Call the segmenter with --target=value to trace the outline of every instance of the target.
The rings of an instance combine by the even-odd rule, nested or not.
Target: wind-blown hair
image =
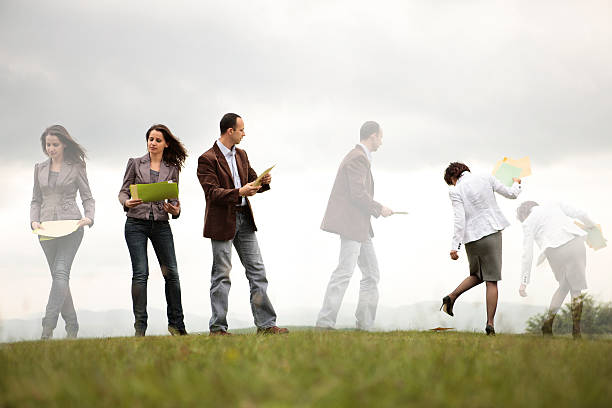
[[[63,126],[59,125],[53,125],[45,129],[40,138],[42,150],[43,150],[44,154],[48,156],[46,149],[46,136],[56,136],[64,146],[64,152],[63,154],[64,160],[75,163],[85,164],[86,154],[85,149],[74,140]]]
[[[517,218],[520,222],[524,222],[524,220],[530,215],[532,208],[540,205],[536,202],[532,201],[524,201],[517,209]]]
[[[458,179],[463,172],[467,171],[469,172],[470,170],[468,166],[462,163],[458,162],[451,162],[445,171],[444,178],[445,181],[448,185],[452,185],[452,178]]]
[[[163,134],[165,140],[168,145],[169,146],[164,149],[162,159],[168,164],[176,166],[180,172],[184,166],[184,163],[188,155],[186,149],[180,140],[174,136],[168,127],[162,124],[154,124],[146,131],[146,140],[148,140],[150,133],[154,130],[158,131]]]

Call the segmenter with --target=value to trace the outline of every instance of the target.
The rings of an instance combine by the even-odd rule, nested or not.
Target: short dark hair
[[[220,130],[221,134],[224,134],[229,128],[235,129],[236,124],[238,118],[242,118],[237,114],[233,113],[226,113],[222,118],[220,122]]]
[[[463,172],[467,171],[469,172],[470,170],[468,166],[460,162],[451,162],[445,171],[444,178],[445,182],[449,185],[452,185],[452,178],[458,179]]]
[[[360,131],[360,141],[362,141],[366,139],[370,136],[375,133],[378,133],[380,130],[380,126],[377,122],[373,121],[367,121],[361,126]]]
[[[522,222],[530,215],[531,211],[535,206],[539,206],[538,202],[532,201],[524,201],[517,209],[517,219],[521,222]]]

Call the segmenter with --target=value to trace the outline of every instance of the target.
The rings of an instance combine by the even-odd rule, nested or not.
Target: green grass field
[[[95,407],[165,407],[222,405],[235,407],[336,406],[553,407],[612,407],[612,339],[545,338],[528,335],[500,335],[493,337],[471,333],[388,332],[376,333],[349,331],[319,332],[304,330],[281,336],[236,335],[231,338],[210,337],[204,335],[68,340],[4,344],[0,346],[0,407]]]

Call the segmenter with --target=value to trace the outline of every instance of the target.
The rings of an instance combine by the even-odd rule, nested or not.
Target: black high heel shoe
[[[490,335],[495,336],[495,330],[493,326],[487,324],[485,330],[487,335]]]
[[[453,311],[454,301],[451,301],[450,297],[449,296],[445,296],[442,301],[442,305],[440,309],[442,311],[443,311],[451,316],[454,316]]]

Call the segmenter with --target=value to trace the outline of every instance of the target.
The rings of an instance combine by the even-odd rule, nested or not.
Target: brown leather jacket
[[[131,198],[129,187],[132,184],[147,184],[151,183],[150,172],[150,157],[148,153],[139,158],[130,158],[127,164],[122,186],[118,195],[119,200],[123,207],[129,217],[147,220],[152,209],[155,221],[166,221],[169,219],[168,214],[163,208],[164,201],[144,203],[132,208],[125,207],[125,201]],[[177,167],[168,164],[162,160],[160,166],[158,182],[171,181],[179,183],[179,172]],[[168,202],[173,205],[177,205],[178,200],[172,199]],[[172,216],[173,220],[179,217],[180,213],[176,216]]]
[[[239,189],[235,188],[231,171],[225,157],[215,142],[212,148],[201,155],[198,160],[197,176],[204,191],[206,203],[203,237],[226,241],[234,238],[236,226],[236,207],[241,201]],[[236,160],[238,173],[243,186],[257,178],[257,173],[251,168],[246,151],[236,148]],[[247,197],[247,213],[253,222],[256,231],[251,205]],[[270,190],[269,184],[263,184],[258,193]]]
[[[33,194],[31,202],[30,215],[30,225],[34,222],[40,222],[54,220],[78,220],[82,218],[81,213],[76,202],[76,194],[78,189],[86,217],[91,219],[93,224],[95,212],[95,203],[88,182],[85,164],[67,162],[64,160],[56,182],[55,188],[51,188],[48,184],[51,158],[43,162],[35,165]]]
[[[357,145],[345,157],[339,167],[321,226],[322,230],[338,234],[345,238],[356,241],[363,242],[374,236],[370,220],[370,216],[379,217],[383,206],[373,199],[374,191],[374,183],[370,163],[365,152],[361,146]]]

